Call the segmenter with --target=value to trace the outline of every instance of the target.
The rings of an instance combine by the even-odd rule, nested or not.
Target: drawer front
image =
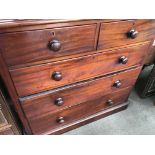
[[[20,99],[22,107],[25,113],[27,118],[34,118],[36,117],[44,114],[50,112],[58,111],[74,105],[82,103],[87,101],[94,100],[110,92],[114,92],[127,87],[132,87],[134,84],[138,76],[141,69],[141,67],[138,68],[129,70],[129,71],[122,72],[112,75],[99,78],[85,82],[82,82],[76,85],[60,89],[53,90],[35,95],[27,97],[21,98]],[[122,84],[118,87],[114,84],[118,81]]]
[[[106,109],[122,103],[126,101],[127,101],[127,99],[131,90],[131,88],[127,88],[113,93],[110,93],[97,99],[93,100],[80,104],[74,106],[65,110],[52,114],[53,113],[47,113],[46,115],[34,118],[35,119],[29,119],[29,121],[33,134],[42,134],[49,131],[58,129],[63,127],[66,125],[71,125],[71,123],[75,123],[77,121],[81,119],[83,119],[98,112],[100,112]],[[109,100],[113,101],[112,102],[112,104],[109,103]]]
[[[42,60],[49,59],[62,56],[85,52],[96,50],[95,43],[96,24],[93,25],[89,25],[70,27],[60,28],[31,31],[20,32],[14,33],[10,33],[2,35],[0,35],[1,49],[2,52],[7,65],[11,66],[20,64],[29,63]]]
[[[93,54],[95,55],[90,55],[69,60],[62,61],[49,64],[39,65],[31,67],[24,68],[22,69],[10,70],[11,75],[15,85],[17,92],[19,96],[24,96],[29,95],[50,89],[66,85],[84,80],[85,80],[99,76],[117,71],[123,70],[131,67],[140,65],[142,63],[148,48],[148,42],[144,44],[137,46],[121,49]],[[123,61],[122,58],[129,60],[126,62]],[[121,63],[120,61],[121,58]]]
[[[130,20],[132,21],[124,21],[109,23],[102,23],[101,26],[99,38],[98,49],[104,49],[121,46],[123,45],[130,44],[138,42],[145,41],[150,39],[155,38],[155,20],[138,20],[134,21]]]

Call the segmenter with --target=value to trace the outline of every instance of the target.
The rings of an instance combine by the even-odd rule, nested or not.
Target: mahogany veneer
[[[85,124],[114,113],[125,109],[128,105],[128,97],[132,89],[141,70],[145,58],[148,54],[155,34],[155,20],[21,20],[11,20],[7,21],[3,20],[0,25],[0,76],[6,87],[12,99],[14,107],[20,119],[26,134],[60,134]]]
[[[11,33],[0,35],[0,39],[2,52],[5,60],[6,62],[9,66],[21,64],[51,58],[68,55],[87,51],[91,51],[95,50],[96,45],[95,44],[95,40],[96,26],[95,24],[93,25],[86,25],[70,27],[59,28],[49,29],[30,31]],[[52,41],[56,41],[59,42],[60,49],[58,53],[54,48],[50,47],[50,41],[52,45]]]
[[[128,48],[115,50],[111,51],[107,51],[91,55],[75,58],[70,60],[58,61],[58,62],[39,65],[24,68],[20,69],[10,70],[11,75],[15,85],[17,92],[19,96],[24,96],[29,95],[50,89],[85,80],[96,77],[102,75],[122,70],[142,64],[143,61],[147,51],[149,44],[147,43],[142,44],[144,45],[138,45],[134,47],[130,47]],[[128,60],[128,62],[124,64],[120,60],[121,56],[125,56]],[[61,76],[61,80],[57,80],[53,77],[55,73],[55,72],[57,72],[57,74]]]
[[[45,93],[41,93],[36,95],[25,97],[20,98],[21,104],[28,118],[39,116],[46,113],[51,112],[58,111],[74,105],[88,101],[93,100],[104,95],[108,93],[112,93],[120,89],[122,89],[133,86],[137,77],[138,76],[141,69],[141,67],[138,67],[138,68],[127,71],[116,73],[112,75],[106,76],[105,76],[91,80],[85,82],[81,82],[77,84],[71,85],[64,88],[46,91]],[[59,97],[63,100],[63,104],[62,105],[58,105],[56,101]],[[117,88],[114,84],[118,79],[121,83],[121,86]]]

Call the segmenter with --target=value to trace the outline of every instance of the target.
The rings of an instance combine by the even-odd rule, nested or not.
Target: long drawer
[[[145,43],[134,46],[133,46],[126,48],[118,49],[110,51],[106,51],[98,53],[92,55],[88,55],[84,57],[80,57],[68,60],[66,60],[59,62],[45,64],[28,67],[19,69],[11,70],[10,71],[12,78],[18,94],[20,96],[25,96],[44,91],[58,87],[81,81],[107,74],[117,71],[119,71],[127,69],[134,66],[137,66],[141,65],[144,60],[147,50],[149,46],[150,42],[145,42]]]
[[[90,101],[80,104],[74,106],[65,110],[56,112],[57,113],[47,113],[46,115],[38,117],[32,118],[34,119],[29,119],[29,123],[31,127],[33,134],[43,134],[50,131],[55,130],[59,130],[59,128],[61,128],[65,127],[65,125],[69,126],[70,125],[73,123],[76,123],[76,121],[80,121],[80,119],[84,119],[89,116],[105,110],[108,108],[112,108],[112,107],[127,101],[127,99],[131,90],[131,87],[126,89],[120,89],[122,90],[112,93],[110,93],[106,95]],[[112,105],[111,103],[112,100]]]
[[[10,66],[33,62],[47,59],[52,58],[69,55],[79,53],[91,51],[96,50],[95,40],[96,30],[96,24],[91,24],[93,25],[87,25],[68,27],[49,29],[30,31],[18,32],[14,33],[2,34],[0,36],[1,50],[3,54],[5,60],[8,66]]]
[[[78,104],[92,100],[94,100],[108,93],[118,91],[118,90],[133,86],[138,76],[141,69],[141,67],[137,68],[107,76],[98,78],[93,80],[90,80],[86,82],[82,82],[78,84],[58,89],[47,91],[47,92],[22,98],[20,98],[21,105],[24,111],[27,118],[29,119],[46,114],[46,113],[51,112],[59,111],[72,106]]]
[[[99,38],[98,49],[104,49],[126,45],[144,41],[155,38],[155,31],[154,27],[155,23],[155,20],[130,20],[128,21],[123,21],[108,23],[102,23],[101,26]]]

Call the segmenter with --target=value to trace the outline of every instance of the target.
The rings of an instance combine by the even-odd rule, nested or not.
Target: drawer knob
[[[64,102],[62,98],[57,98],[55,101],[55,105],[60,106],[64,104]]]
[[[121,56],[119,59],[119,63],[124,64],[126,64],[128,62],[128,58],[124,56]]]
[[[108,106],[112,106],[113,105],[113,101],[112,100],[108,100],[107,103]]]
[[[115,81],[115,82],[113,86],[117,88],[119,88],[122,84],[120,80],[119,80]]]
[[[65,121],[63,117],[59,117],[57,120],[58,123],[61,124],[65,122]]]
[[[49,45],[50,49],[54,51],[55,52],[60,50],[61,46],[61,45],[60,41],[56,40],[51,40],[53,41],[50,41]]]
[[[52,78],[56,81],[60,81],[62,79],[62,75],[61,72],[55,72],[52,74]]]
[[[131,29],[127,34],[128,37],[132,39],[135,39],[138,35],[138,31],[134,29]]]

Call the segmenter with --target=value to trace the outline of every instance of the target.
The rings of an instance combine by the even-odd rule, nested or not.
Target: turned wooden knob
[[[112,106],[113,105],[113,101],[112,100],[108,100],[107,103],[108,106]]]
[[[124,64],[126,64],[128,62],[128,58],[125,56],[121,56],[119,59],[119,63]]]
[[[60,106],[64,104],[64,102],[62,98],[57,98],[55,101],[55,105]]]
[[[119,80],[115,81],[115,83],[113,85],[114,87],[119,88],[122,84],[120,80]]]
[[[134,29],[131,29],[127,34],[128,37],[132,39],[135,39],[138,35],[138,31]]]
[[[52,74],[52,78],[56,81],[60,81],[62,79],[62,75],[61,72],[55,72]]]
[[[55,52],[60,50],[61,49],[61,45],[60,41],[56,40],[52,40],[51,42],[50,40],[49,47],[50,49]]]
[[[63,117],[59,117],[57,120],[57,122],[61,124],[65,122],[65,121]]]

